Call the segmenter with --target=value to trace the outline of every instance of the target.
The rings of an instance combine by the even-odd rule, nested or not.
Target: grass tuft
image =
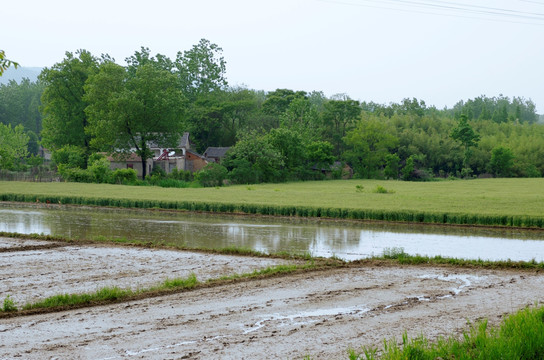
[[[3,307],[0,309],[4,312],[13,312],[18,310],[18,309],[15,303],[11,297],[10,295],[7,295],[3,302]]]
[[[544,307],[523,309],[506,317],[498,327],[489,327],[486,319],[470,326],[469,330],[463,333],[461,338],[456,337],[442,338],[435,342],[431,342],[422,335],[411,339],[404,333],[401,346],[396,340],[384,341],[383,352],[379,359],[384,360],[425,359],[454,359],[461,360],[484,359],[542,359],[544,352]],[[373,348],[363,347],[363,352],[350,354],[350,359],[374,360],[378,359],[377,349]]]

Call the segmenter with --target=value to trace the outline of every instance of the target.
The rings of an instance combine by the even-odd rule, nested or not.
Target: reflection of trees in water
[[[58,209],[0,207],[0,221],[3,231],[26,233],[40,233],[90,239],[100,236],[186,245],[192,247],[219,248],[235,246],[270,252],[286,251],[296,253],[308,252],[320,256],[350,254],[366,256],[373,253],[379,255],[384,247],[406,246],[406,251],[423,249],[433,251],[432,246],[444,251],[451,251],[442,245],[475,248],[485,246],[497,247],[500,241],[508,241],[507,248],[524,248],[523,241],[515,241],[506,239],[544,239],[543,231],[521,232],[517,230],[500,230],[462,227],[426,226],[410,224],[399,225],[380,223],[346,222],[329,222],[297,218],[289,219],[258,218],[222,215],[194,214],[125,210],[93,210],[74,208]],[[461,245],[469,242],[470,246]]]
[[[91,234],[93,229],[98,224],[93,224],[93,216],[88,213],[82,213],[78,211],[50,210],[44,211],[44,216],[51,230],[51,234],[64,236],[73,238],[86,239],[92,238]]]
[[[0,210],[0,231],[19,233],[27,234],[34,233],[50,235],[51,231],[50,227],[45,220],[43,214],[37,211],[6,210]]]

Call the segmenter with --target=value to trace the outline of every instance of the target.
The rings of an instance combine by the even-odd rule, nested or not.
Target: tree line
[[[91,155],[98,152],[126,153],[133,148],[143,161],[153,156],[148,144],[159,144],[166,148],[173,147],[183,132],[190,132],[197,151],[202,152],[209,146],[231,147],[222,163],[205,170],[236,183],[249,183],[320,179],[326,171],[334,177],[341,176],[341,166],[333,167],[334,162],[349,164],[358,178],[385,178],[411,180],[429,180],[434,178],[488,176],[540,177],[544,172],[544,129],[532,101],[519,97],[479,97],[458,103],[452,108],[439,109],[415,98],[385,105],[354,100],[344,93],[327,97],[320,91],[309,92],[285,89],[267,92],[229,85],[226,76],[226,64],[219,46],[203,39],[189,50],[179,52],[174,60],[160,54],[152,56],[148,48],[140,48],[121,65],[107,55],[95,56],[85,50],[65,54],[63,61],[43,70],[36,82],[25,81],[0,86],[0,167],[6,169],[23,169],[27,156],[37,153],[39,144],[52,151],[54,159],[69,159],[70,151],[81,158],[74,166],[84,169],[97,159]]]

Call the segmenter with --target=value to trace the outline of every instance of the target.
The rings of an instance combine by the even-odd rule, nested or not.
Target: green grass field
[[[544,227],[544,178],[525,179],[489,179],[425,182],[412,182],[373,180],[347,180],[228,186],[219,188],[183,188],[138,187],[102,184],[0,182],[0,201],[44,201],[117,206],[175,208],[180,209],[212,211],[233,211],[277,215],[289,215],[425,222]],[[375,192],[378,186],[387,189],[389,193]],[[203,206],[203,204],[214,204],[214,206]]]

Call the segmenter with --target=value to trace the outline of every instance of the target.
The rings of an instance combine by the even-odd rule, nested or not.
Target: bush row
[[[154,208],[180,210],[229,213],[240,213],[281,216],[317,217],[327,218],[405,222],[447,224],[486,225],[491,226],[522,227],[544,228],[544,217],[513,216],[466,214],[432,213],[413,211],[399,211],[356,209],[328,208],[297,206],[282,206],[247,204],[215,203],[184,201],[141,200],[133,199],[120,199],[66,196],[19,194],[7,194],[0,194],[0,201],[33,202],[60,204],[91,205],[130,208]]]

